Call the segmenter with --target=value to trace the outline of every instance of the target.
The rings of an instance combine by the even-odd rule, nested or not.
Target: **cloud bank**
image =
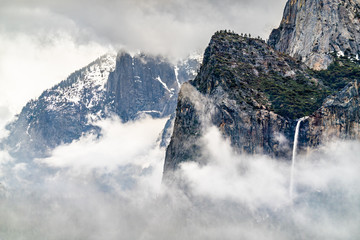
[[[82,43],[92,41],[119,46],[124,46],[131,49],[139,49],[159,54],[174,56],[185,56],[195,49],[204,49],[210,37],[217,29],[230,29],[239,32],[248,32],[255,36],[259,35],[265,38],[269,35],[270,31],[279,24],[284,6],[286,1],[266,0],[251,1],[245,0],[238,1],[234,0],[219,1],[207,0],[194,1],[186,0],[155,0],[145,1],[141,0],[101,1],[56,1],[35,0],[31,1],[6,1],[2,4],[1,17],[1,28],[8,34],[21,32],[37,36],[49,32],[68,32],[77,42]]]
[[[186,192],[160,185],[162,174],[164,151],[153,144],[159,133],[163,120],[145,119],[139,122],[124,124],[115,119],[101,122],[104,132],[103,138],[94,140],[89,135],[69,145],[59,147],[49,159],[39,159],[34,163],[16,163],[5,153],[1,155],[1,184],[0,211],[2,215],[0,222],[0,238],[7,239],[246,239],[355,239],[360,233],[358,227],[360,216],[360,181],[357,174],[360,170],[360,163],[358,157],[360,150],[359,142],[332,142],[307,155],[299,156],[295,174],[295,193],[293,202],[289,196],[290,162],[284,162],[261,155],[257,156],[241,155],[235,153],[227,140],[223,138],[216,128],[210,128],[202,140],[210,163],[203,167],[193,162],[183,164],[180,171],[188,187]]]

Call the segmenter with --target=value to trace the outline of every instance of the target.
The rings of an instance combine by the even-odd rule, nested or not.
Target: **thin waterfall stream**
[[[300,126],[302,121],[308,118],[309,117],[302,117],[304,118],[300,118],[297,123],[294,138],[294,142],[293,146],[292,159],[291,169],[290,178],[289,195],[291,200],[293,199],[294,183],[294,175],[296,159],[296,155],[297,149],[298,141]]]

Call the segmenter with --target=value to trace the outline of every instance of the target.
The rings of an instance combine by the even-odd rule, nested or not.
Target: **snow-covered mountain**
[[[54,148],[62,144],[70,143],[74,140],[78,139],[85,134],[101,135],[101,128],[96,125],[96,121],[117,115],[125,122],[138,119],[147,114],[156,118],[169,116],[175,112],[178,92],[181,84],[195,77],[202,57],[192,56],[174,65],[164,58],[140,54],[133,56],[123,52],[118,54],[109,53],[99,58],[85,67],[73,73],[65,80],[50,89],[46,90],[36,99],[29,101],[18,116],[16,120],[7,126],[11,134],[2,142],[2,146],[8,150],[16,158],[24,161],[39,157],[47,157]],[[166,126],[171,127],[170,123]]]

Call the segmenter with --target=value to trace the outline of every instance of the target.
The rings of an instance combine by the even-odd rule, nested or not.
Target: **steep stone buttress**
[[[360,139],[359,125],[360,121],[359,82],[352,77],[340,77],[330,81],[327,77],[321,77],[324,73],[311,70],[306,65],[287,55],[275,50],[259,39],[252,39],[224,31],[220,31],[213,36],[208,47],[205,52],[202,66],[198,75],[194,80],[184,84],[180,91],[176,113],[174,131],[169,145],[167,149],[164,170],[165,178],[178,168],[182,162],[193,161],[206,165],[208,157],[204,147],[203,137],[210,127],[216,127],[221,133],[223,137],[229,140],[234,150],[239,153],[256,154],[264,154],[281,159],[291,160],[291,151],[293,143],[295,126],[299,118],[309,116],[303,122],[300,130],[299,141],[299,151],[315,147],[333,138],[348,139]],[[356,75],[360,70],[359,66],[344,58],[341,64],[350,63]],[[340,75],[337,67],[332,67],[327,74],[334,76],[335,72]]]
[[[177,107],[174,131],[166,155],[164,173],[177,169],[181,162],[188,161],[206,162],[206,156],[203,152],[201,138],[210,126],[215,126],[220,130],[224,137],[230,139],[231,144],[236,151],[253,154],[262,153],[278,157],[288,157],[290,147],[283,139],[291,139],[297,118],[315,111],[321,104],[315,93],[310,90],[316,88],[322,88],[316,79],[309,75],[306,66],[292,58],[278,52],[271,48],[263,40],[244,37],[237,34],[220,31],[213,36],[208,47],[205,52],[202,66],[198,75],[195,80],[183,85],[180,92]]]
[[[360,54],[360,5],[358,0],[288,0],[284,12],[279,28],[273,30],[268,41],[269,45],[275,49],[301,60],[311,68],[318,70],[327,68],[333,60],[333,58],[330,53],[335,52],[340,55],[345,55],[355,58],[359,58]]]

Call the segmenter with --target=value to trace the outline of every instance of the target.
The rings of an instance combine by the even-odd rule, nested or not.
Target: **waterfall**
[[[290,198],[292,201],[293,197],[294,179],[294,175],[296,156],[298,142],[298,138],[300,127],[301,122],[309,117],[302,117],[304,118],[300,118],[297,123],[295,132],[293,148],[292,157],[292,161],[290,179],[290,183],[289,192]]]

